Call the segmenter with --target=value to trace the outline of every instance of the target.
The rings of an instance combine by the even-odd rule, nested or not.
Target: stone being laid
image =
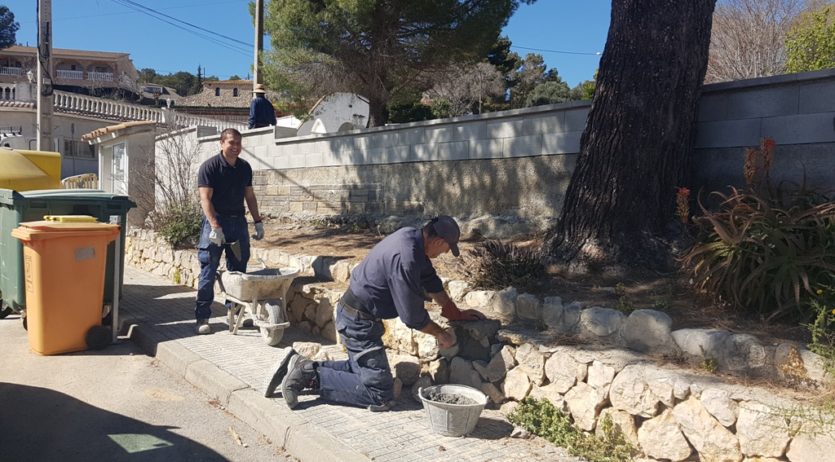
[[[580,334],[582,338],[593,340],[602,340],[611,343],[624,321],[624,315],[619,311],[607,308],[599,307],[592,307],[583,310],[580,315]]]

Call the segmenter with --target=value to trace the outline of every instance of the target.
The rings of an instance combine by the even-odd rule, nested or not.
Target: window
[[[238,88],[234,88],[233,91],[233,97],[238,97],[239,95],[239,93]]]
[[[64,156],[70,157],[90,159],[96,159],[94,146],[82,141],[71,140],[65,139],[63,152]]]
[[[220,96],[221,92],[220,88],[215,88],[215,96]]]

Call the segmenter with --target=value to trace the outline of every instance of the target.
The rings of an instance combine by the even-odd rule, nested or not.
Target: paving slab
[[[267,346],[256,329],[242,330],[236,336],[228,332],[224,307],[216,302],[212,312],[217,316],[210,319],[213,335],[195,335],[194,308],[195,291],[127,265],[120,314],[125,325],[131,325],[131,339],[179,376],[193,377],[192,384],[211,396],[220,397],[229,411],[302,461],[446,461],[451,460],[472,462],[493,461],[579,461],[564,450],[537,438],[526,440],[509,437],[512,427],[497,410],[485,410],[474,432],[466,438],[443,437],[431,431],[421,406],[405,395],[392,412],[373,413],[361,408],[328,404],[314,396],[301,396],[298,409],[290,411],[281,397],[263,398],[263,386],[272,366],[291,344],[305,336],[291,327],[278,347]]]

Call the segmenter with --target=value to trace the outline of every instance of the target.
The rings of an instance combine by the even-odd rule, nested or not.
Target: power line
[[[244,42],[236,39],[216,32],[173,17],[166,14],[145,6],[131,0],[120,0],[121,3],[125,3],[136,6],[143,9],[165,17],[188,26],[226,39],[233,42],[252,48],[254,46],[250,43]]]
[[[222,41],[220,37],[237,42],[237,40],[200,27],[177,19],[138,4],[129,0],[112,0],[113,2],[134,10],[170,25],[174,27],[207,40],[243,55],[248,55],[251,51],[240,46]],[[166,18],[186,24],[198,30],[190,30]],[[253,46],[244,42],[239,42],[250,47]],[[207,33],[199,32],[206,31]]]
[[[581,52],[558,50],[554,50],[535,48],[525,47],[521,46],[511,45],[511,48],[533,51],[545,52],[550,53],[568,54],[575,55],[587,55],[598,56],[602,54],[602,52]]]

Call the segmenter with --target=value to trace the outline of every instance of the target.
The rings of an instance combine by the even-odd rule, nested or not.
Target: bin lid
[[[98,202],[103,201],[118,202],[122,202],[126,210],[137,206],[128,196],[106,192],[102,190],[82,189],[57,189],[35,190],[25,191],[21,192],[8,189],[0,189],[0,204],[10,205],[11,206],[22,200],[29,200],[38,199],[82,202],[89,201]]]
[[[21,222],[19,227],[12,230],[11,235],[20,240],[25,241],[82,235],[89,236],[104,234],[109,234],[114,240],[119,231],[119,226],[113,224],[94,222],[62,222],[40,221],[35,221],[31,222]]]

